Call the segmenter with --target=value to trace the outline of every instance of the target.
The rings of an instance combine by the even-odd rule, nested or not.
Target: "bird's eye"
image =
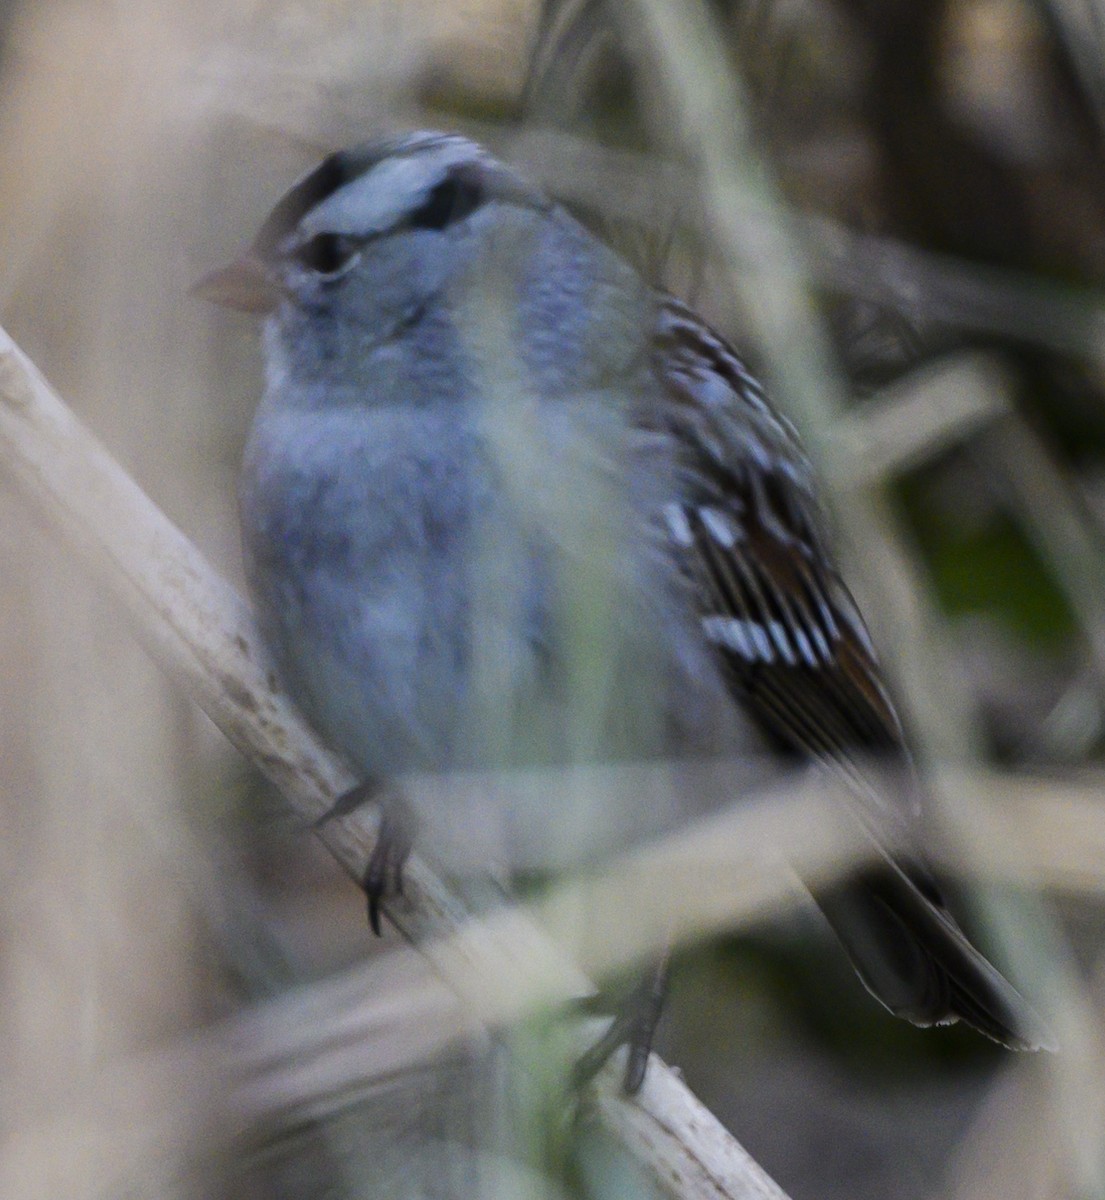
[[[342,271],[351,261],[358,251],[358,245],[354,239],[336,233],[322,233],[313,237],[296,249],[292,256],[300,265],[322,276],[333,276]]]
[[[440,230],[466,217],[483,203],[486,197],[478,183],[473,179],[452,175],[435,186],[420,207],[409,215],[408,226],[418,229]]]

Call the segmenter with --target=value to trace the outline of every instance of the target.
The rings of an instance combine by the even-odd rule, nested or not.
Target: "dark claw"
[[[378,782],[371,779],[357,785],[340,795],[330,809],[314,822],[314,829],[320,828],[332,820],[345,817],[375,799],[380,786]]]
[[[401,799],[393,795],[381,801],[381,820],[376,842],[363,878],[363,886],[367,896],[369,924],[374,934],[381,936],[381,917],[382,905],[389,895],[403,895],[403,868],[410,853],[413,839],[413,814]]]
[[[667,991],[668,959],[665,954],[664,959],[643,978],[621,1007],[605,1033],[576,1063],[572,1073],[572,1085],[578,1089],[586,1085],[602,1068],[614,1052],[623,1045],[629,1047],[623,1085],[626,1095],[635,1095],[643,1084],[653,1041]],[[593,997],[580,1002],[585,1007],[593,1003]]]
[[[378,937],[382,936],[382,929],[380,915],[381,910],[379,894],[374,893],[370,893],[368,897],[368,918],[371,929],[374,935]]]
[[[381,916],[383,903],[389,895],[403,895],[403,868],[411,849],[414,827],[414,815],[402,798],[393,792],[384,792],[379,781],[370,779],[344,792],[314,824],[316,829],[335,819],[346,817],[367,803],[378,803],[381,811],[380,824],[375,845],[364,874],[362,883],[368,899],[368,918],[371,929],[377,936],[381,936]]]

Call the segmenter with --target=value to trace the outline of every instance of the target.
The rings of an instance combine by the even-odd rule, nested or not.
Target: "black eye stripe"
[[[441,230],[465,218],[483,204],[487,198],[485,191],[476,179],[455,173],[445,178],[432,189],[421,206],[411,213],[404,224],[409,228],[433,230]]]
[[[346,266],[359,249],[359,242],[349,237],[334,233],[320,233],[311,238],[293,251],[291,256],[301,265],[321,275],[334,275]]]
[[[254,250],[263,259],[278,252],[279,248],[294,231],[302,218],[326,199],[359,175],[363,170],[352,155],[341,152],[328,156],[319,166],[289,189],[273,209],[255,239]]]

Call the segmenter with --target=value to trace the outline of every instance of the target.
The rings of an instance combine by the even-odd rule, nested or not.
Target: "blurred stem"
[[[971,438],[1007,412],[1005,374],[994,360],[982,354],[963,353],[924,369],[895,384],[843,419],[838,435],[850,442],[858,481],[873,488]]]
[[[801,246],[803,277],[825,289],[892,309],[914,324],[929,324],[998,336],[1097,361],[1105,330],[1105,306],[1100,288],[1065,283],[1052,278],[937,253],[885,236],[858,232],[820,214],[798,212],[786,214],[792,244]],[[504,140],[501,127],[470,122],[466,125],[477,139],[502,148],[504,155],[556,196],[658,236],[670,232],[673,212],[697,240],[702,234],[702,180],[677,159],[606,146],[545,127],[524,127]],[[746,187],[738,194],[722,196],[728,217],[740,226],[744,257],[730,260],[733,271],[765,270],[764,256],[775,248],[766,233],[778,215],[766,190]],[[623,6],[640,0],[618,0]]]
[[[735,70],[724,51],[725,41],[703,0],[621,0],[624,22],[646,30],[641,72],[658,78],[667,95],[666,129],[676,131],[699,173],[708,220],[744,317],[783,409],[795,419],[818,467],[839,520],[852,578],[877,631],[886,633],[886,621],[893,613],[895,637],[878,639],[890,650],[891,670],[911,712],[922,757],[929,762],[969,761],[977,742],[973,703],[940,645],[930,607],[917,602],[924,592],[894,534],[888,510],[875,489],[854,486],[858,473],[847,443],[834,435],[846,411],[846,395],[813,303],[797,237],[752,137],[746,104]],[[762,215],[753,229],[743,217],[748,210]]]
[[[1105,58],[1105,19],[1100,0],[1048,0],[1045,4],[1066,44],[1068,52],[1095,117],[1100,135],[1105,136],[1105,76],[1102,72],[1102,63]]]
[[[1100,541],[1082,511],[1082,505],[1042,441],[1020,417],[1012,413],[981,441],[981,447],[1012,500],[1019,517],[1043,560],[1048,564],[1075,613],[1087,641],[1100,694],[1105,696],[1105,555]]]
[[[41,518],[61,537],[128,613],[136,635],[164,669],[207,714],[235,746],[273,782],[305,825],[316,821],[354,781],[346,766],[322,744],[282,691],[266,658],[249,609],[70,411],[10,337],[0,329],[0,463]],[[497,934],[484,932],[425,863],[412,856],[405,873],[403,902],[389,913],[461,999],[480,1012],[489,995],[517,1008],[519,992],[546,1002],[564,1002],[594,990],[582,972],[524,915],[514,913]],[[649,1146],[649,1168],[668,1182],[668,1195],[677,1198],[747,1196],[748,1189],[729,1190],[727,1179],[742,1178],[747,1155],[673,1075],[660,1105],[643,1096],[631,1106],[643,1111],[652,1135],[629,1149],[641,1153]],[[349,874],[359,881],[373,845],[371,818],[361,809],[317,828],[318,835]],[[688,1122],[663,1106],[673,1095],[699,1118]],[[654,1059],[649,1087],[668,1081],[670,1070]],[[604,1112],[631,1105],[624,1096],[611,1095]],[[775,1187],[772,1200],[786,1200]]]
[[[980,743],[974,698],[940,637],[937,611],[895,532],[885,499],[877,489],[855,483],[858,473],[844,443],[832,436],[846,410],[845,394],[812,300],[797,239],[753,139],[745,101],[734,66],[725,54],[726,41],[703,0],[620,0],[627,43],[643,36],[638,75],[658,81],[667,101],[667,112],[656,117],[659,144],[666,145],[673,133],[698,173],[721,261],[729,265],[732,288],[782,407],[795,418],[822,474],[842,529],[849,578],[856,581],[861,606],[873,619],[877,641],[888,651],[895,683],[906,698],[913,742],[928,772],[977,760]],[[1058,929],[1041,917],[1036,931],[1015,928],[1017,916],[996,905],[988,905],[987,920],[1007,951],[1007,959],[1037,990],[1042,980],[1061,980],[1077,995],[1081,983],[1057,950],[1062,940]],[[960,818],[953,827],[968,847],[982,842],[981,831]],[[1070,1046],[1089,1041],[1091,1029],[1072,1018]],[[741,215],[748,210],[763,214],[753,234]],[[976,798],[969,791],[954,799],[970,811]],[[938,817],[953,816],[946,801],[931,806]]]

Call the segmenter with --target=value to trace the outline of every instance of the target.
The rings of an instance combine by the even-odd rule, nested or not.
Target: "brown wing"
[[[880,678],[878,663],[862,620],[827,551],[810,467],[791,426],[767,404],[761,389],[734,351],[688,308],[671,299],[661,307],[655,347],[655,365],[665,390],[662,420],[681,448],[681,500],[665,512],[680,564],[693,586],[704,635],[716,648],[734,688],[754,718],[784,747],[803,755],[844,765],[857,759],[905,754],[899,721]]]
[[[880,677],[878,662],[861,617],[827,550],[810,468],[792,427],[768,405],[759,385],[732,349],[687,307],[668,299],[659,308],[653,366],[663,386],[659,412],[645,417],[673,437],[681,455],[678,496],[665,511],[671,542],[695,598],[704,637],[714,645],[736,697],[765,731],[790,752],[830,764],[854,782],[855,811],[877,850],[873,863],[816,896],[865,985],[888,1009],[922,1026],[962,1019],[1006,1046],[1030,1049],[1055,1043],[1029,1005],[967,940],[943,903],[939,888],[923,858],[908,848],[913,830],[908,807],[887,800],[913,791],[900,724]],[[880,770],[881,764],[908,768],[898,772]]]

